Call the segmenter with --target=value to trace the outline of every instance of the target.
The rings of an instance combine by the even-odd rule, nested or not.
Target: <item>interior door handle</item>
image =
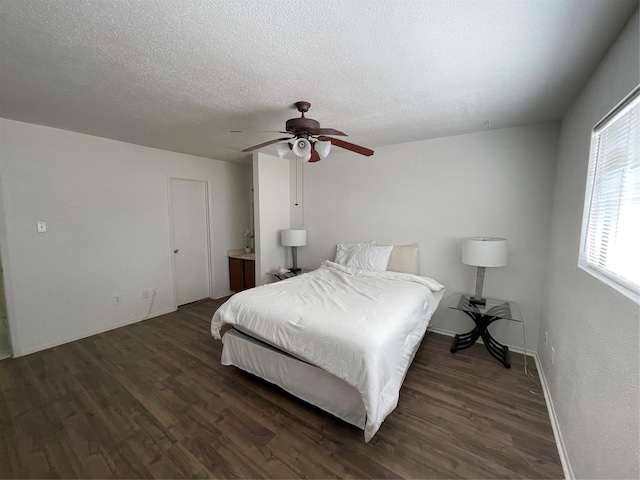
[[[177,249],[173,249],[175,250],[172,252],[177,253],[181,250]]]

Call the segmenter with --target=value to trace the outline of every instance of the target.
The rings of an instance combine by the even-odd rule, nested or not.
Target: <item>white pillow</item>
[[[393,246],[374,246],[364,245],[362,246],[356,246],[351,249],[345,261],[344,265],[360,269],[374,271],[386,271]]]
[[[336,253],[334,262],[340,264],[344,264],[351,249],[357,246],[372,246],[377,243],[374,241],[364,241],[366,242],[345,243],[341,243],[337,244]]]

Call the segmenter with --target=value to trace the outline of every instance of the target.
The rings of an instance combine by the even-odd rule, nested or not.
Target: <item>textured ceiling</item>
[[[299,116],[291,104],[300,99],[313,103],[308,116],[351,135],[347,140],[372,147],[561,118],[588,77],[638,6],[638,0],[478,0],[466,1],[340,0],[311,1],[305,0],[0,0],[0,113],[2,117],[223,160],[247,160],[241,149],[277,137],[271,133],[233,134],[228,130],[282,130],[287,119]]]

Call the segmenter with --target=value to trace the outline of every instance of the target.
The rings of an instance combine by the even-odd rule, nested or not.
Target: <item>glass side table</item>
[[[488,326],[495,321],[502,319],[519,322],[523,321],[522,316],[516,303],[510,301],[487,298],[485,306],[470,302],[471,295],[457,293],[452,295],[448,302],[448,307],[465,313],[472,318],[476,326],[472,331],[464,334],[455,335],[450,349],[451,353],[471,347],[481,337],[488,352],[507,368],[511,368],[509,350],[507,346],[501,344],[491,336],[488,330]]]
[[[278,273],[278,271],[271,271],[267,272],[267,274],[272,275],[276,277],[278,281],[297,276],[310,272],[312,270],[306,269],[301,269],[300,271],[294,272],[287,272],[283,274]]]

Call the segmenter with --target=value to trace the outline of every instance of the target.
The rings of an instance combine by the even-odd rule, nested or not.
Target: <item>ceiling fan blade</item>
[[[331,135],[348,136],[348,135],[342,132],[335,129],[329,128],[309,128],[309,133],[313,135]]]
[[[232,133],[276,133],[287,134],[291,132],[283,131],[253,131],[255,130],[247,131],[233,130],[229,132]]]
[[[373,150],[342,140],[330,137],[320,136],[319,135],[318,140],[323,141],[330,141],[334,145],[338,147],[346,149],[365,156],[371,156],[375,153]]]
[[[318,153],[315,149],[312,149],[311,152],[311,156],[309,160],[310,164],[312,162],[317,162],[321,160],[321,159]]]
[[[289,140],[289,138],[279,138],[281,139],[277,139],[262,143],[262,144],[257,145],[242,150],[242,152],[251,152],[253,151],[272,144],[282,141]]]

